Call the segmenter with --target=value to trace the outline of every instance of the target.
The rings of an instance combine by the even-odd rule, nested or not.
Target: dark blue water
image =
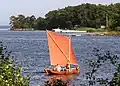
[[[50,64],[48,46],[47,41],[47,37],[45,32],[33,31],[20,31],[22,32],[16,31],[0,31],[0,41],[1,41],[7,46],[7,50],[10,51],[12,51],[12,55],[15,57],[15,61],[22,66],[24,70],[24,74],[30,74],[31,76],[31,80],[30,85],[33,86],[39,86],[37,85],[43,86],[44,81],[45,81],[49,79],[48,75],[47,77],[43,71],[43,69],[49,67]],[[86,72],[86,64],[82,62],[86,59],[87,59],[91,58],[89,54],[92,52],[93,48],[97,48],[102,49],[106,51],[108,50],[115,54],[120,55],[120,37],[106,36],[74,36],[73,38],[72,36],[73,46],[73,47],[75,51],[76,56],[78,60],[78,62],[81,68],[81,73],[76,77],[72,80],[72,84],[76,85],[74,86],[79,86],[79,82],[80,83],[84,81],[84,79],[82,75]],[[107,74],[109,74],[108,72]]]

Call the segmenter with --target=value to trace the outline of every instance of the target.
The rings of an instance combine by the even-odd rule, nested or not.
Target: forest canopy
[[[50,11],[45,15],[45,18],[40,17],[36,18],[34,15],[28,16],[27,17],[23,15],[13,16],[10,17],[10,20],[11,30],[21,29],[38,30],[43,30],[47,29],[58,28],[58,27],[64,29],[77,29],[74,27],[84,27],[97,28],[95,29],[102,27],[100,26],[104,26],[109,30],[119,30],[120,22],[120,3],[112,4],[108,5],[104,5],[98,4],[99,5],[93,4],[85,3],[87,4],[83,4],[75,6],[69,6],[61,9]]]

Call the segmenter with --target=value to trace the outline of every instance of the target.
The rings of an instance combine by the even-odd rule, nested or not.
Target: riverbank
[[[52,29],[52,31],[62,33],[67,33],[67,35],[78,36],[120,36],[120,31],[106,31],[106,30],[101,28],[97,29],[93,28],[79,28],[76,30],[65,30],[61,29],[57,28],[59,29]]]
[[[120,32],[118,31],[111,31],[109,32],[102,32],[94,33],[95,36],[120,36]]]
[[[106,36],[120,36],[120,31],[112,31],[108,32],[104,32],[103,35]]]
[[[75,36],[120,36],[120,32],[97,32],[89,33],[91,32],[81,33],[68,33],[70,32],[64,33],[65,32],[61,33],[64,35]]]
[[[68,35],[77,36],[120,36],[120,31],[116,31],[104,32],[106,31],[102,32],[90,32],[84,31],[70,30],[57,30],[59,29],[53,31],[61,33],[65,34],[64,33]],[[21,29],[17,29],[15,30],[9,30],[12,31],[37,31],[44,32],[47,30],[37,30],[29,29],[25,29],[19,30]]]

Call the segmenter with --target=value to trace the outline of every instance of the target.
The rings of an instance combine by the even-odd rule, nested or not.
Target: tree
[[[14,16],[11,16],[10,19],[11,30],[12,28],[13,30],[19,27],[19,24],[18,20],[17,22],[18,18]]]
[[[19,28],[17,29],[24,28],[32,28],[40,30],[46,29],[58,28],[58,27],[63,29],[68,28],[66,29],[71,29],[78,25],[81,27],[89,27],[96,28],[96,29],[101,27],[103,25],[107,27],[105,28],[109,31],[110,30],[117,30],[116,28],[120,26],[120,3],[112,4],[108,5],[104,5],[98,4],[99,5],[87,3],[86,4],[82,4],[77,6],[69,6],[61,9],[50,11],[45,15],[45,18],[39,17],[37,20],[34,15],[26,17],[23,15],[18,15],[17,17],[13,16],[10,17],[10,24],[12,27],[12,29]]]
[[[31,17],[26,17],[23,15],[19,15],[17,16],[11,16],[10,19],[10,24],[12,28],[10,28],[14,30],[17,29],[26,29],[27,28],[28,29],[35,28],[35,23],[36,19],[34,15],[30,16]]]
[[[35,30],[43,30],[48,29],[46,27],[47,23],[46,25],[46,20],[44,18],[40,17],[38,19],[37,17],[35,24],[36,22],[35,26]]]

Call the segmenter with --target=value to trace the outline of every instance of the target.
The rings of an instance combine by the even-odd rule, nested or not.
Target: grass
[[[80,31],[81,31],[94,32],[105,32],[105,30],[101,28],[96,29],[96,28],[83,27],[76,29]]]

